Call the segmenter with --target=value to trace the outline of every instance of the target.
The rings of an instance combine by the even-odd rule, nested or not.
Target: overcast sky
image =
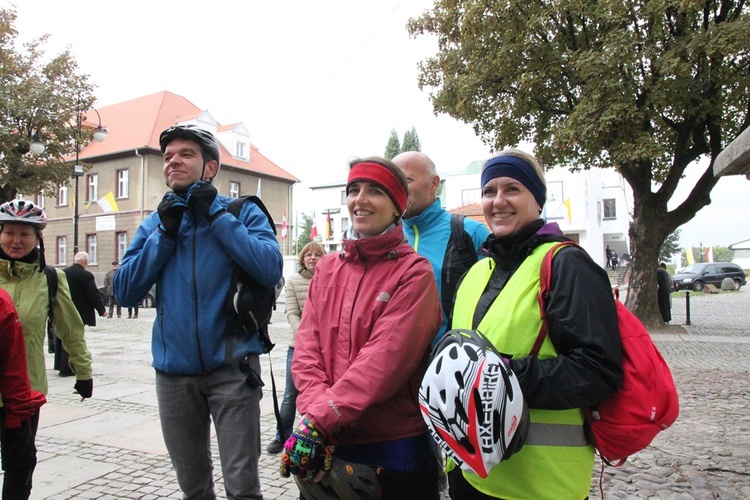
[[[242,121],[251,132],[251,140],[263,154],[310,186],[345,178],[349,156],[382,155],[391,129],[397,129],[400,139],[405,131],[415,126],[424,152],[433,158],[441,172],[454,171],[492,154],[474,135],[471,127],[444,115],[434,116],[427,94],[417,88],[417,63],[437,50],[433,38],[408,39],[405,22],[433,5],[429,0],[340,0],[316,2],[302,1],[215,0],[208,2],[162,0],[115,2],[40,0],[0,0],[3,7],[15,4],[18,15],[16,26],[23,41],[49,32],[48,52],[55,55],[69,46],[83,71],[96,85],[97,106],[105,106],[165,90],[181,95],[212,114],[222,125]],[[728,245],[750,238],[750,182],[741,176],[722,180],[712,194],[713,203],[682,228],[681,244]]]

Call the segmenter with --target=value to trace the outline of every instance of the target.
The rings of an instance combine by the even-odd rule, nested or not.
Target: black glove
[[[32,439],[32,430],[29,420],[21,422],[21,427],[15,428],[4,427],[3,432],[3,451],[6,452],[9,457],[19,454],[28,447]]]
[[[157,209],[161,223],[160,229],[169,237],[173,239],[177,238],[178,233],[182,220],[183,214],[188,207],[184,200],[172,192],[168,192],[164,197]]]
[[[87,380],[77,380],[73,388],[77,391],[75,393],[79,395],[84,399],[92,397],[93,389],[93,382],[92,378]]]
[[[188,189],[187,198],[188,205],[194,209],[197,213],[201,213],[205,219],[210,222],[226,211],[216,199],[217,195],[217,189],[211,184],[204,181],[199,181]]]

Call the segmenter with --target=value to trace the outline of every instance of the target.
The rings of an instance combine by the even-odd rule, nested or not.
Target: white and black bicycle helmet
[[[529,414],[517,378],[494,347],[482,333],[472,330],[452,330],[447,332],[434,349],[431,362],[423,379],[419,393],[419,401],[422,415],[433,437],[440,446],[464,471],[473,472],[483,478],[487,477],[491,468],[503,460],[507,460],[523,446],[529,426]]]
[[[220,149],[218,141],[212,133],[195,125],[189,124],[187,125],[175,125],[163,131],[160,135],[159,141],[161,152],[164,153],[167,145],[176,138],[180,138],[194,141],[200,145],[203,151],[216,161],[220,163]]]
[[[47,218],[42,208],[32,202],[24,200],[11,200],[0,205],[0,225],[7,223],[16,223],[32,225],[40,230],[44,229],[47,224]]]
[[[352,500],[379,500],[381,496],[381,491],[378,479],[378,473],[376,469],[368,465],[350,462],[334,457],[330,468],[319,482],[314,482],[311,475],[301,479],[298,474],[294,477],[300,491],[307,500],[335,500],[339,499]]]

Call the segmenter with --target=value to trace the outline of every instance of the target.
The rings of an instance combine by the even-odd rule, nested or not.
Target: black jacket
[[[553,258],[549,300],[547,304],[548,335],[558,354],[557,358],[542,361],[535,357],[528,356],[511,360],[511,367],[516,374],[527,402],[531,408],[559,410],[594,405],[614,394],[622,383],[622,365],[617,316],[610,283],[605,271],[582,250],[575,247],[564,247]],[[476,308],[473,322],[475,329],[491,304],[523,261],[538,245],[546,242],[567,240],[553,224],[544,225],[542,220],[533,223],[519,234],[509,238],[489,237],[482,249],[497,263],[492,276]]]
[[[96,310],[100,315],[104,314],[106,310],[101,297],[98,291],[93,274],[85,269],[79,264],[74,264],[62,270],[66,275],[74,304],[80,315],[85,325],[96,326],[96,316],[93,311]]]

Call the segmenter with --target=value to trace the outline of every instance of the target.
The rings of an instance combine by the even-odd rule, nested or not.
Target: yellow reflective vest
[[[594,461],[594,449],[586,440],[583,429],[584,417],[582,409],[556,410],[530,409],[531,424],[526,442],[519,452],[492,468],[487,478],[483,479],[472,473],[463,472],[464,477],[476,489],[488,495],[508,499],[582,499],[588,496]],[[540,286],[540,267],[545,254],[555,243],[547,243],[539,246],[524,261],[508,281],[479,324],[477,329],[488,337],[499,352],[519,358],[529,355],[542,324],[538,298]],[[492,259],[484,259],[473,266],[465,276],[457,293],[452,328],[471,329],[475,309],[496,265]],[[558,357],[548,335],[538,355],[541,360]]]

